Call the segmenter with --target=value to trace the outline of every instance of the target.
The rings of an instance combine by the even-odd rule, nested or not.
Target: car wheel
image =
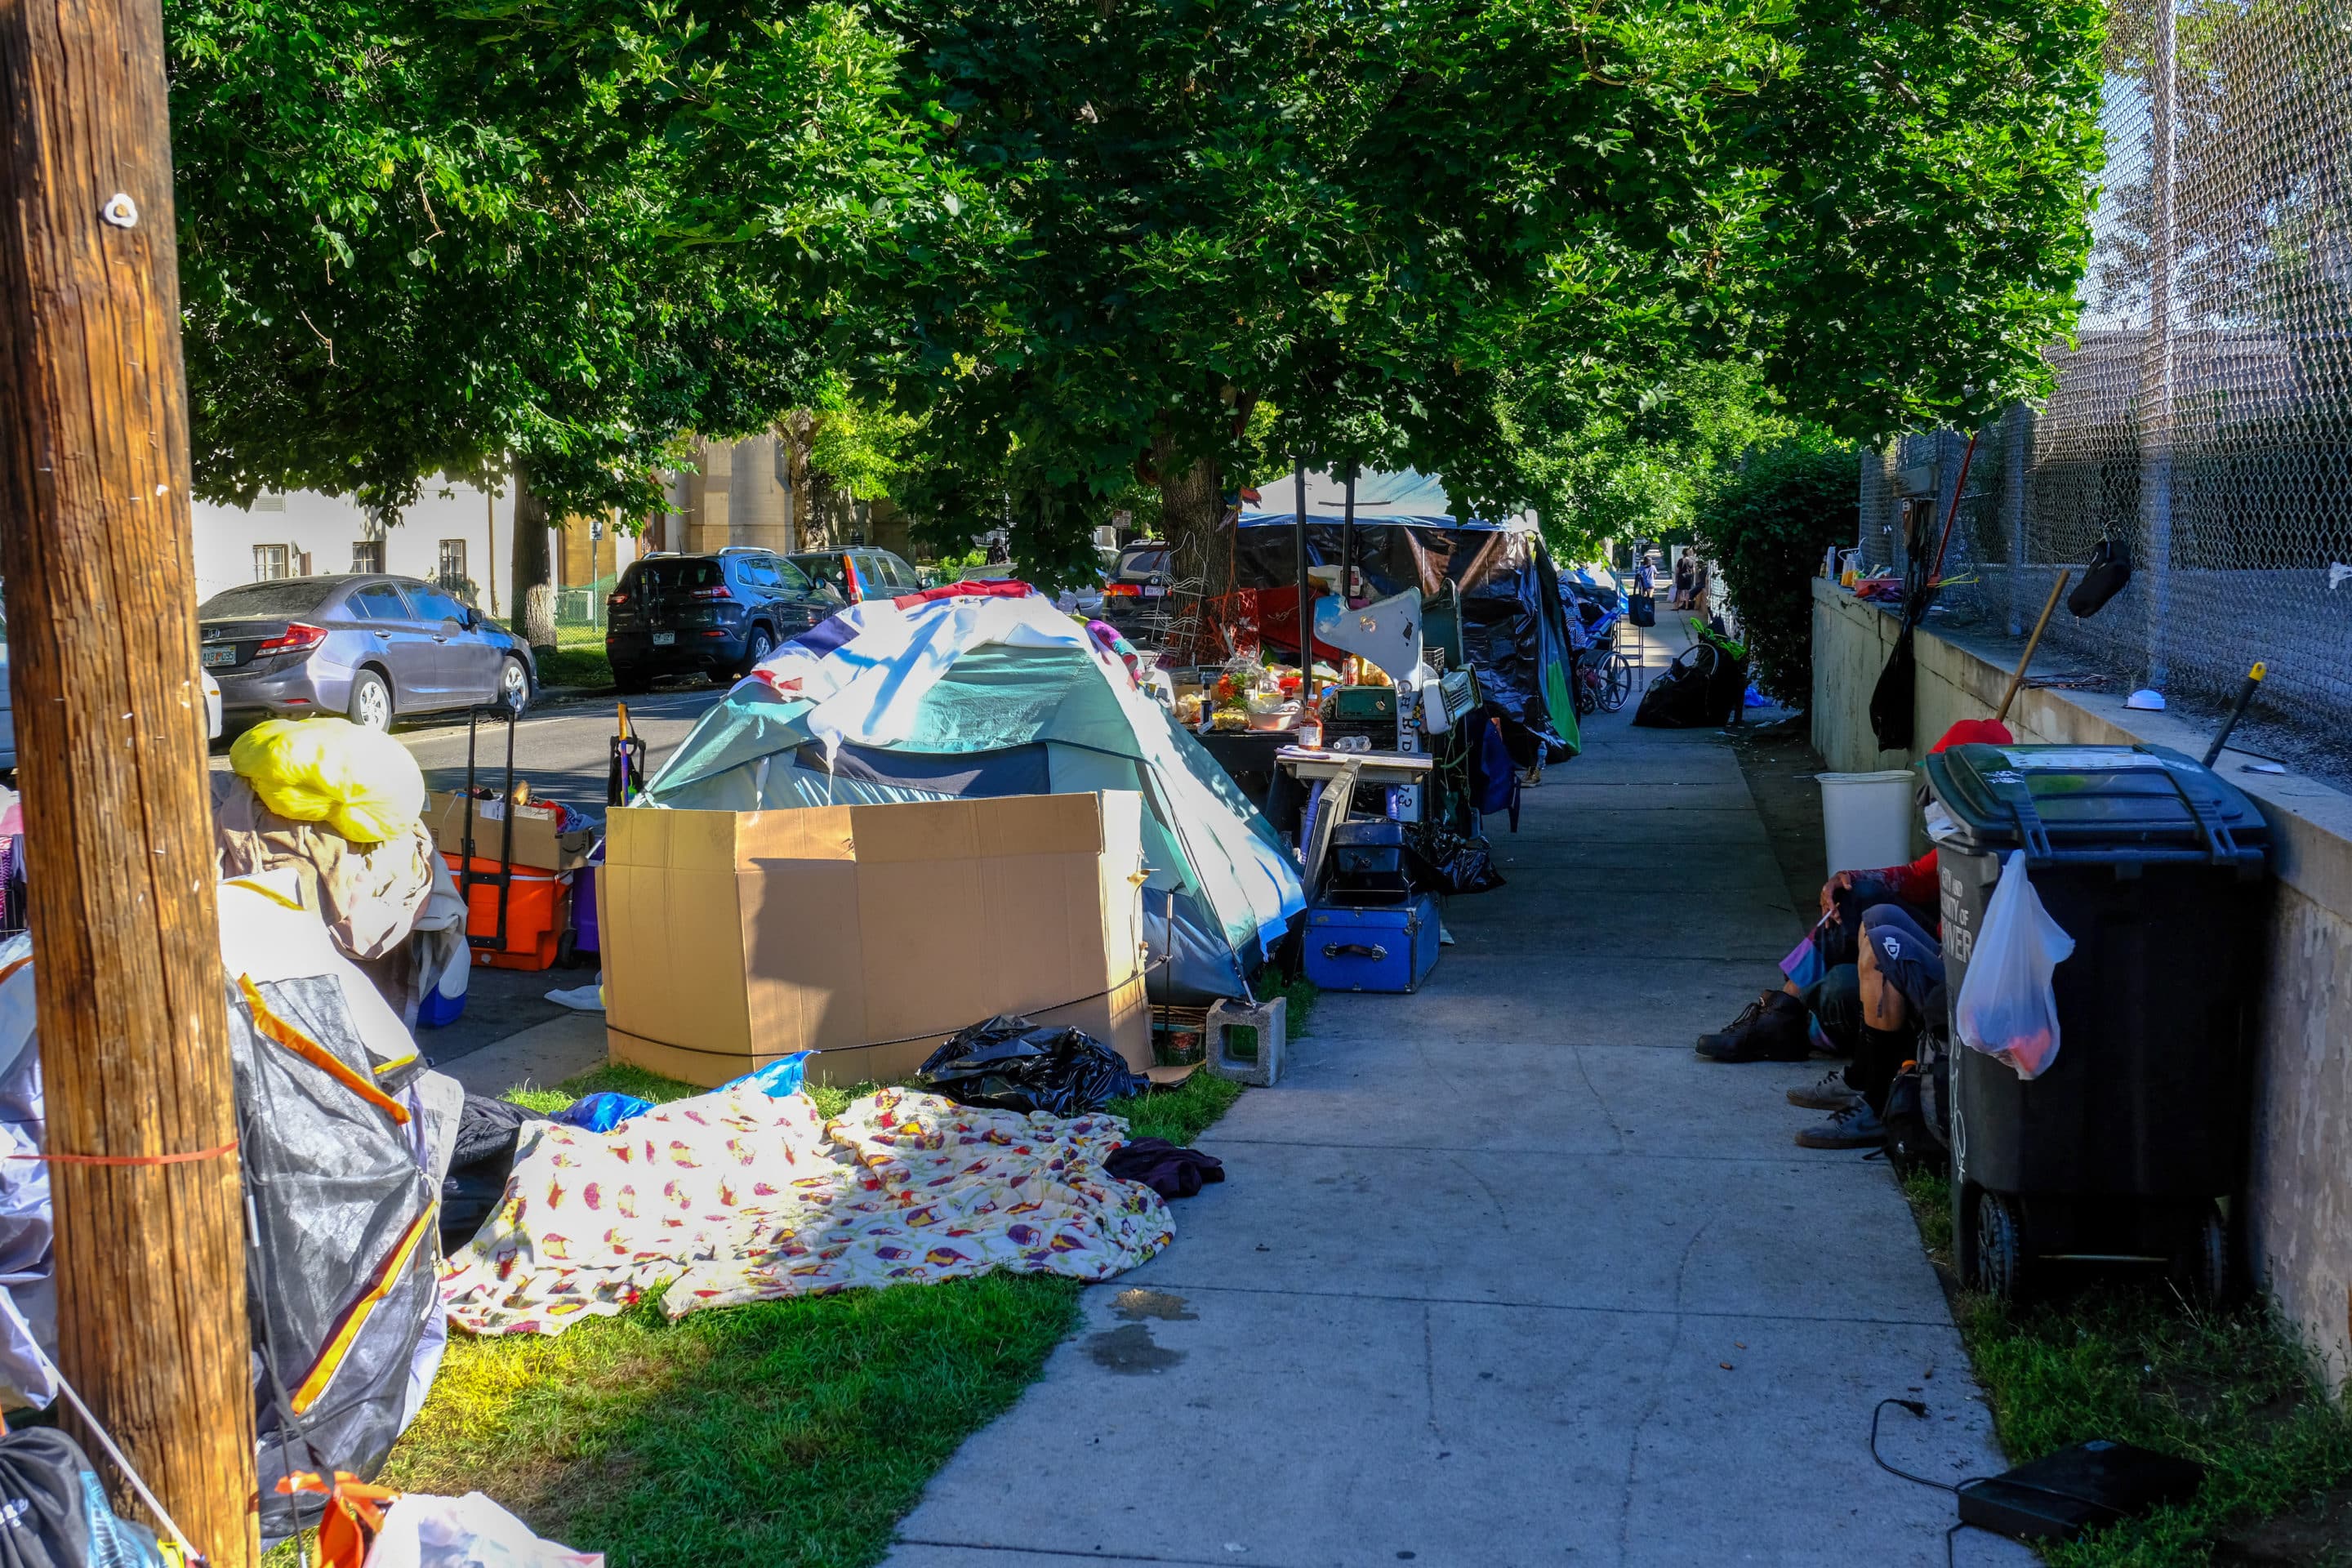
[[[745,658],[739,675],[747,674],[772,653],[776,645],[772,631],[762,624],[752,626],[749,635]]]
[[[393,704],[390,689],[380,675],[372,670],[362,669],[353,677],[347,712],[351,721],[363,728],[381,731],[389,730],[393,716]]]
[[[519,716],[527,711],[530,706],[532,694],[529,670],[520,658],[509,655],[503,660],[497,700],[509,707]]]

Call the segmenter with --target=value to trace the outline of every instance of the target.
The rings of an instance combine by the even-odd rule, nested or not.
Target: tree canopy
[[[682,432],[727,437],[759,429],[824,384],[843,302],[955,226],[956,172],[931,164],[925,133],[895,106],[895,50],[846,6],[722,3],[696,10],[596,0],[166,0],[184,294],[198,489],[209,499],[244,502],[261,488],[318,488],[395,513],[430,474],[527,464],[533,490],[556,511],[659,510],[658,468],[682,458]]]
[[[1706,363],[1749,366],[1791,411],[1850,434],[1971,416],[2042,381],[2042,349],[2071,326],[2095,141],[2098,7],[2055,0],[1638,0],[1600,10],[1551,1],[1314,0],[881,0],[870,9],[789,0],[722,0],[690,14],[667,0],[168,0],[184,281],[199,488],[215,500],[306,485],[396,511],[428,474],[520,464],[555,510],[649,510],[685,432],[724,437],[813,408],[863,485],[879,474],[943,538],[1010,523],[1022,564],[1050,578],[1085,563],[1087,529],[1145,486],[1175,537],[1213,529],[1228,490],[1292,456],[1439,472],[1463,507],[1591,507],[1596,489],[1567,486],[1563,453],[1600,421],[1672,425]]]
[[[1970,416],[2042,381],[2042,349],[2071,326],[2095,138],[2097,8],[2047,0],[1977,0],[1921,9],[1888,0],[1644,0],[1602,12],[1534,0],[1465,7],[1413,0],[1373,8],[1303,0],[1024,0],[980,8],[943,0],[894,0],[876,15],[907,42],[907,91],[928,104],[1022,236],[911,321],[899,383],[925,401],[940,481],[918,488],[944,524],[958,528],[1026,487],[1027,558],[1044,565],[1076,551],[1088,506],[1139,474],[1162,488],[1171,534],[1208,525],[1244,453],[1248,414],[1270,403],[1275,448],[1329,463],[1412,464],[1444,476],[1458,505],[1515,506],[1546,499],[1545,451],[1597,416],[1633,416],[1678,393],[1681,368],[1709,361],[1754,363],[1798,411],[1850,432]]]

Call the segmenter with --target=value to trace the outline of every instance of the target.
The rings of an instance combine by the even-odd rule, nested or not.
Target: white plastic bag
[[[1978,934],[1955,1006],[1955,1029],[1963,1044],[2008,1063],[2022,1080],[2034,1079],[2046,1070],[2060,1050],[2060,1028],[2052,981],[2055,967],[2072,954],[2075,942],[2047,912],[2029,879],[2022,850],[2009,856]]]
[[[368,1552],[365,1568],[602,1568],[605,1559],[602,1553],[580,1552],[537,1538],[521,1521],[478,1491],[457,1498],[413,1493],[403,1496],[388,1510],[383,1530]]]

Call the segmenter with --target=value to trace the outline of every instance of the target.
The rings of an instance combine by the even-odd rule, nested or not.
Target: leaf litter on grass
[[[385,1484],[425,1492],[486,1491],[549,1538],[607,1553],[614,1568],[676,1568],[717,1563],[757,1563],[780,1568],[856,1568],[878,1561],[929,1478],[966,1437],[1011,1405],[1078,1321],[1080,1284],[1054,1276],[998,1273],[936,1284],[752,1304],[667,1321],[653,1299],[617,1317],[580,1323],[560,1337],[453,1338],[426,1405],[385,1467]],[[1178,1089],[1111,1104],[1135,1134],[1190,1143],[1244,1091],[1203,1071]],[[607,1066],[550,1090],[516,1091],[508,1098],[544,1111],[604,1089],[664,1102],[702,1091],[636,1068]],[[808,1089],[827,1116],[876,1086]]]

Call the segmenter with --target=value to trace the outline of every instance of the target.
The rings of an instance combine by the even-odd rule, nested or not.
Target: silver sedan
[[[16,732],[13,719],[13,700],[5,624],[0,620],[0,773],[12,773],[17,766]],[[216,741],[222,734],[224,724],[221,688],[208,670],[201,676],[206,708],[207,737]]]
[[[214,596],[198,610],[203,665],[220,680],[225,708],[232,721],[330,711],[381,731],[400,716],[499,701],[527,708],[535,684],[535,668],[528,645],[496,621],[424,581],[380,574],[283,579],[239,585]]]

